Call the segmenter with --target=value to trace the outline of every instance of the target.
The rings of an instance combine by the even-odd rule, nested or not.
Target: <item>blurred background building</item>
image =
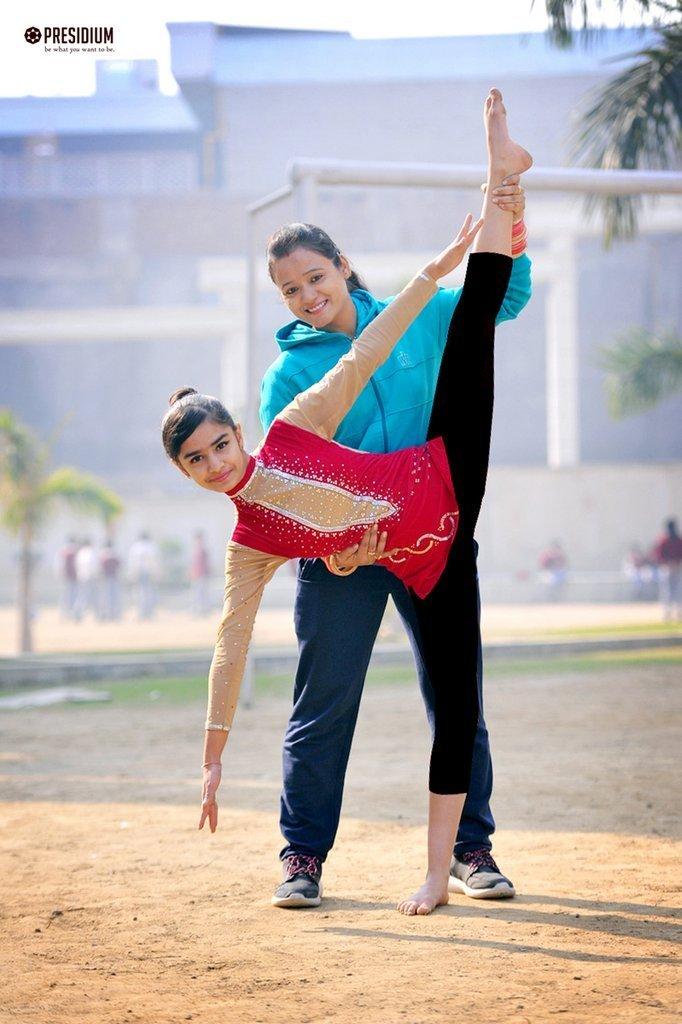
[[[484,164],[481,102],[492,83],[503,89],[514,133],[534,154],[536,167],[569,165],[569,128],[592,90],[628,62],[608,63],[645,45],[647,35],[635,30],[602,31],[589,49],[556,50],[540,35],[358,40],[345,33],[233,28],[204,23],[171,25],[172,68],[180,90],[174,97],[160,94],[154,61],[100,63],[96,93],[90,97],[0,99],[0,403],[54,440],[55,459],[98,474],[124,498],[127,513],[117,532],[124,546],[146,528],[161,542],[204,529],[209,547],[218,557],[232,521],[230,506],[195,490],[163,459],[157,427],[169,393],[182,383],[221,394],[240,411],[246,403],[243,373],[246,330],[246,207],[286,182],[288,162],[294,157]],[[609,418],[598,351],[626,328],[681,327],[682,211],[669,199],[647,205],[636,240],[604,249],[598,221],[588,222],[579,198],[528,191],[529,253],[534,263],[534,296],[521,318],[499,329],[497,403],[489,500],[481,523],[482,569],[490,576],[534,570],[539,552],[553,536],[561,538],[575,569],[616,571],[631,543],[651,537],[682,498],[682,398],[670,398],[650,412],[617,422]],[[329,188],[318,193],[315,218],[338,241],[377,295],[395,294],[424,256],[437,251],[480,197],[472,191],[383,188]],[[547,337],[550,328],[572,331],[577,353],[576,427],[569,456],[548,466]],[[272,331],[288,318],[261,266],[256,364],[262,372],[277,354]],[[261,253],[268,232],[296,214],[296,205],[284,200],[259,221]],[[0,533],[1,598],[10,598],[14,566],[11,539]],[[68,529],[64,518],[55,520],[41,542],[55,551]],[[556,307],[556,287],[563,289],[564,303]]]

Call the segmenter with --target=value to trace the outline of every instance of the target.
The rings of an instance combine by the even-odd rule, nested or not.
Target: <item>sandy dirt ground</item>
[[[162,610],[153,621],[139,622],[129,610],[121,622],[99,622],[89,617],[78,623],[64,621],[56,607],[40,608],[34,624],[34,644],[37,653],[142,650],[173,648],[209,648],[213,645],[219,609],[202,618],[180,611]],[[616,604],[553,604],[483,605],[482,626],[484,640],[489,642],[541,637],[570,630],[601,629],[653,626],[659,628],[661,617],[659,605],[643,603]],[[292,610],[293,590],[278,580],[279,588],[274,598],[279,606],[266,605],[259,610],[253,639],[259,645],[278,645],[295,644]],[[0,608],[0,657],[16,654],[17,619],[13,608]],[[390,603],[382,627],[380,640],[397,642],[405,639],[404,629]],[[669,629],[682,634],[682,623]]]
[[[424,862],[424,817],[428,737],[419,697],[411,684],[370,686],[365,694],[347,782],[342,827],[324,871],[326,897],[319,909],[292,912],[270,907],[269,897],[279,878],[277,809],[280,777],[279,753],[289,700],[271,695],[239,714],[226,756],[219,829],[214,836],[196,831],[203,702],[58,707],[0,716],[1,846],[0,1021],[33,1024],[223,1022],[245,1024],[425,1024],[463,1020],[470,1024],[673,1022],[680,1004],[677,906],[678,678],[677,668],[650,666],[585,674],[493,678],[487,683],[486,711],[496,766],[494,853],[519,890],[514,901],[484,902],[453,894],[449,906],[426,918],[402,918],[393,905],[420,881]]]

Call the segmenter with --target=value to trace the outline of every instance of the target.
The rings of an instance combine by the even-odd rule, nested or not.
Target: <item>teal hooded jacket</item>
[[[388,359],[375,373],[339,426],[334,440],[354,449],[382,453],[423,443],[426,437],[440,364],[453,311],[462,290],[440,289],[399,340]],[[298,394],[319,381],[351,347],[352,339],[341,333],[315,329],[301,320],[296,320],[277,330],[276,337],[281,353],[266,371],[261,387],[260,420],[265,431],[283,408]],[[531,294],[530,259],[523,255],[514,260],[509,285],[496,323],[516,318],[528,302]],[[358,314],[356,336],[392,299],[378,300],[362,288],[350,292]]]

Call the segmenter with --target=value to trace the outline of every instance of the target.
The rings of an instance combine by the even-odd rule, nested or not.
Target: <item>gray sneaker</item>
[[[452,856],[448,889],[452,892],[460,892],[472,898],[481,899],[496,899],[514,897],[515,889],[511,881],[501,873],[494,859],[487,848],[464,852],[460,857]]]
[[[322,863],[319,857],[302,854],[292,854],[284,859],[284,877],[271,899],[272,905],[287,908],[315,907],[320,905],[322,896],[322,886],[321,881]]]

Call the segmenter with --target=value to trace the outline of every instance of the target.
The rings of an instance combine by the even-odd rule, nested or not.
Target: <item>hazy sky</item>
[[[113,26],[115,30],[115,53],[110,57],[123,60],[153,58],[160,63],[162,90],[172,92],[175,88],[170,72],[169,37],[165,26],[168,21],[208,21],[238,25],[347,30],[358,37],[465,35],[543,31],[547,25],[543,0],[445,0],[423,0],[403,5],[393,0],[340,0],[336,3],[311,4],[309,0],[249,0],[150,0],[120,0],[116,3],[75,0],[35,0],[24,8],[6,0],[0,19],[0,96],[85,94],[94,91],[94,55],[45,52],[41,43],[32,46],[23,39],[28,26]],[[637,4],[629,0],[622,16],[618,13],[616,0],[604,0],[599,18],[603,25],[640,24]]]

